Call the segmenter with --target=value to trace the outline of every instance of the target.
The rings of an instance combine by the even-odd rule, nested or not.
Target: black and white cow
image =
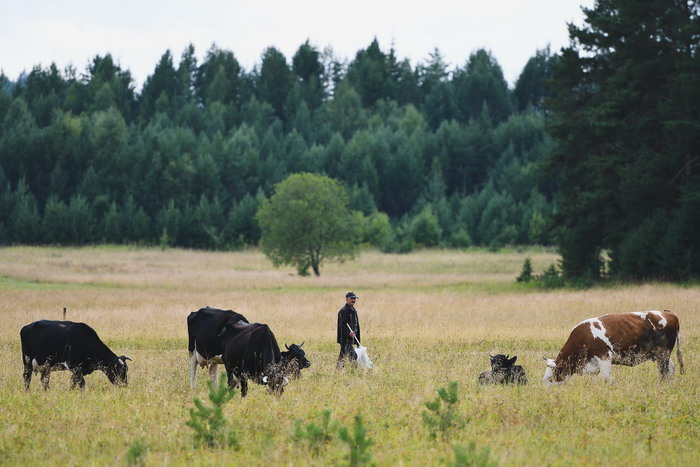
[[[280,350],[275,337],[268,325],[259,323],[244,324],[238,323],[227,323],[219,335],[224,349],[222,359],[228,375],[228,383],[230,387],[236,387],[240,385],[242,398],[247,396],[247,380],[250,379],[259,384],[267,385],[269,391],[279,395],[284,391],[284,387],[288,382],[286,375],[286,365],[282,362]]]
[[[300,345],[294,344],[290,345],[284,344],[287,351],[281,352],[281,363],[285,369],[285,373],[293,379],[297,379],[301,377],[301,369],[310,367],[311,363],[306,357],[305,352],[302,348],[304,341]]]
[[[585,320],[574,327],[566,342],[555,359],[546,359],[547,365],[543,379],[546,385],[564,382],[569,376],[577,373],[600,374],[610,383],[612,364],[634,366],[651,359],[657,363],[660,380],[671,380],[674,376],[674,366],[670,357],[675,344],[681,373],[683,373],[683,362],[680,349],[679,322],[677,316],[668,310],[611,314]]]
[[[227,324],[232,323],[248,324],[248,320],[242,315],[231,310],[225,310],[209,307],[205,307],[189,314],[187,321],[189,342],[188,346],[190,358],[190,378],[191,388],[194,388],[197,365],[209,368],[209,375],[216,384],[218,373],[218,365],[223,363],[222,357],[224,348],[219,335]]]
[[[23,373],[26,389],[29,389],[32,373],[39,372],[44,389],[49,389],[50,374],[52,370],[68,370],[72,372],[71,389],[78,385],[82,390],[85,386],[84,376],[98,370],[103,371],[111,383],[120,386],[126,386],[128,369],[126,361],[131,359],[125,356],[117,357],[100,339],[96,332],[87,324],[68,321],[58,321],[40,320],[24,326],[20,332],[24,369]]]
[[[521,365],[515,365],[518,356],[510,358],[509,355],[498,354],[494,356],[489,354],[491,366],[492,370],[483,372],[479,376],[478,382],[482,385],[487,384],[527,384],[527,377],[525,371]]]

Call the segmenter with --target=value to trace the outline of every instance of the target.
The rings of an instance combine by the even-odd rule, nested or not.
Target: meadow
[[[488,252],[431,250],[396,256],[366,250],[356,261],[322,266],[321,277],[299,277],[293,268],[274,269],[259,250],[226,252],[104,247],[76,249],[15,247],[0,249],[0,465],[126,465],[129,461],[152,465],[347,465],[348,446],[334,434],[312,452],[308,443],[294,436],[295,422],[319,424],[324,410],[329,410],[333,421],[352,430],[355,415],[361,415],[375,465],[440,465],[455,461],[454,446],[475,445],[478,451],[489,448],[488,459],[502,465],[694,465],[700,453],[700,379],[695,362],[700,345],[700,287],[658,283],[547,291],[515,284],[526,255],[537,273],[558,260],[555,253],[545,250]],[[186,316],[205,305],[236,310],[253,321],[269,323],[280,345],[302,342],[312,365],[277,398],[251,383],[247,399],[237,396],[224,406],[224,414],[238,433],[239,448],[213,449],[195,445],[192,429],[186,425],[195,397],[208,402],[207,371],[199,369],[195,390],[189,388]],[[658,383],[656,364],[649,362],[634,368],[613,366],[613,385],[598,378],[575,376],[564,385],[543,387],[544,357],[555,357],[574,325],[584,319],[602,314],[667,308],[679,315],[685,372],[670,383]],[[53,372],[50,391],[44,391],[36,375],[28,392],[23,389],[19,329],[37,319],[62,319],[64,306],[69,320],[88,322],[115,353],[131,356],[128,388],[113,387],[101,371],[86,377],[86,390],[70,390],[69,372]],[[376,367],[370,371],[351,368],[336,370],[335,318],[349,290],[357,293],[363,340]],[[458,382],[457,418],[463,421],[459,427],[433,440],[423,419],[427,403],[452,381]],[[489,368],[488,353],[516,354],[530,381],[526,386],[477,386],[478,374]]]

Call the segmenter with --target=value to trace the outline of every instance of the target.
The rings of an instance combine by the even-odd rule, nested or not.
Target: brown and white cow
[[[588,319],[580,323],[574,328],[565,344],[555,359],[545,359],[548,364],[543,378],[546,385],[563,382],[572,374],[592,374],[601,373],[607,382],[611,381],[612,364],[632,366],[651,360],[657,363],[660,380],[671,380],[674,375],[674,365],[670,358],[674,345],[677,345],[677,356],[681,374],[684,372],[679,337],[679,320],[672,312],[665,310],[614,314]]]

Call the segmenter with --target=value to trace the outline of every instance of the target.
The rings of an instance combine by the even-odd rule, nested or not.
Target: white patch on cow
[[[612,360],[604,360],[600,359],[598,363],[599,365],[599,369],[600,373],[606,381],[606,382],[610,383],[612,380]]]
[[[663,315],[662,311],[658,311],[654,310],[656,311],[649,311],[649,313],[651,313],[655,315],[659,318],[659,320],[658,324],[660,328],[665,328],[667,324],[667,320]]]
[[[63,365],[66,370],[70,370],[70,368],[68,364],[66,363],[68,362],[62,362],[61,365]]]
[[[27,356],[29,355],[24,355],[24,359],[27,364],[29,364],[31,361],[31,357]]]
[[[592,318],[587,320],[582,323],[590,323],[590,330],[593,337],[602,340],[612,352],[613,347],[607,335],[606,329],[602,322],[597,318]]]
[[[583,369],[583,373],[586,374],[595,374],[599,372],[601,368],[600,364],[601,360],[597,357],[594,356],[587,362]]]
[[[656,324],[649,318],[649,314],[654,314],[658,319],[658,328],[661,329],[666,327],[667,323],[667,319],[664,317],[662,312],[657,310],[651,310],[653,311],[637,312],[632,312],[632,314],[638,316],[644,320],[648,319],[654,328],[657,328],[657,324]]]
[[[552,384],[553,382],[553,373],[554,369],[556,366],[555,361],[552,359],[546,359],[547,369],[546,367],[545,373],[543,379],[544,384],[548,386]]]
[[[39,365],[36,359],[32,359],[32,366],[34,370],[38,370],[36,369],[40,366]]]

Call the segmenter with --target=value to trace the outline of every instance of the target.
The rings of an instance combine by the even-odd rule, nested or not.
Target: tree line
[[[511,89],[489,50],[476,49],[460,67],[446,63],[436,48],[424,62],[413,64],[373,41],[347,62],[305,41],[289,59],[273,46],[263,51],[260,63],[245,71],[232,52],[212,45],[200,63],[191,45],[176,59],[166,50],[138,93],[129,71],[121,68],[109,54],[92,58],[84,71],[37,66],[13,81],[0,73],[0,244],[44,244],[77,245],[101,242],[160,244],[196,248],[227,249],[259,244],[261,233],[255,215],[261,205],[289,175],[309,172],[339,180],[349,192],[349,208],[362,214],[347,221],[361,225],[363,242],[388,251],[407,251],[420,246],[463,247],[473,245],[495,248],[508,244],[556,244],[562,256],[560,271],[564,278],[596,281],[601,278],[687,280],[700,276],[700,184],[697,167],[700,156],[700,6],[695,0],[600,0],[585,12],[584,26],[569,25],[570,44],[554,55],[547,49],[534,52]]]
[[[183,247],[225,249],[258,244],[261,232],[253,216],[262,201],[271,195],[274,186],[292,173],[308,172],[327,175],[344,183],[350,193],[350,206],[364,215],[366,242],[388,251],[408,251],[416,246],[453,246],[552,243],[545,224],[552,212],[553,188],[540,167],[553,144],[545,131],[542,103],[553,57],[546,49],[532,57],[514,89],[510,89],[495,58],[486,49],[473,52],[464,66],[451,70],[436,48],[427,61],[416,66],[397,58],[394,49],[384,52],[376,40],[347,63],[336,59],[330,49],[320,51],[306,41],[290,60],[272,46],[263,52],[260,65],[245,71],[231,52],[212,45],[201,64],[190,45],[176,64],[169,50],[165,52],[138,94],[132,76],[108,55],[94,57],[81,75],[73,68],[37,67],[13,82],[3,75],[0,106],[0,243],[79,245],[98,242],[164,244]]]

